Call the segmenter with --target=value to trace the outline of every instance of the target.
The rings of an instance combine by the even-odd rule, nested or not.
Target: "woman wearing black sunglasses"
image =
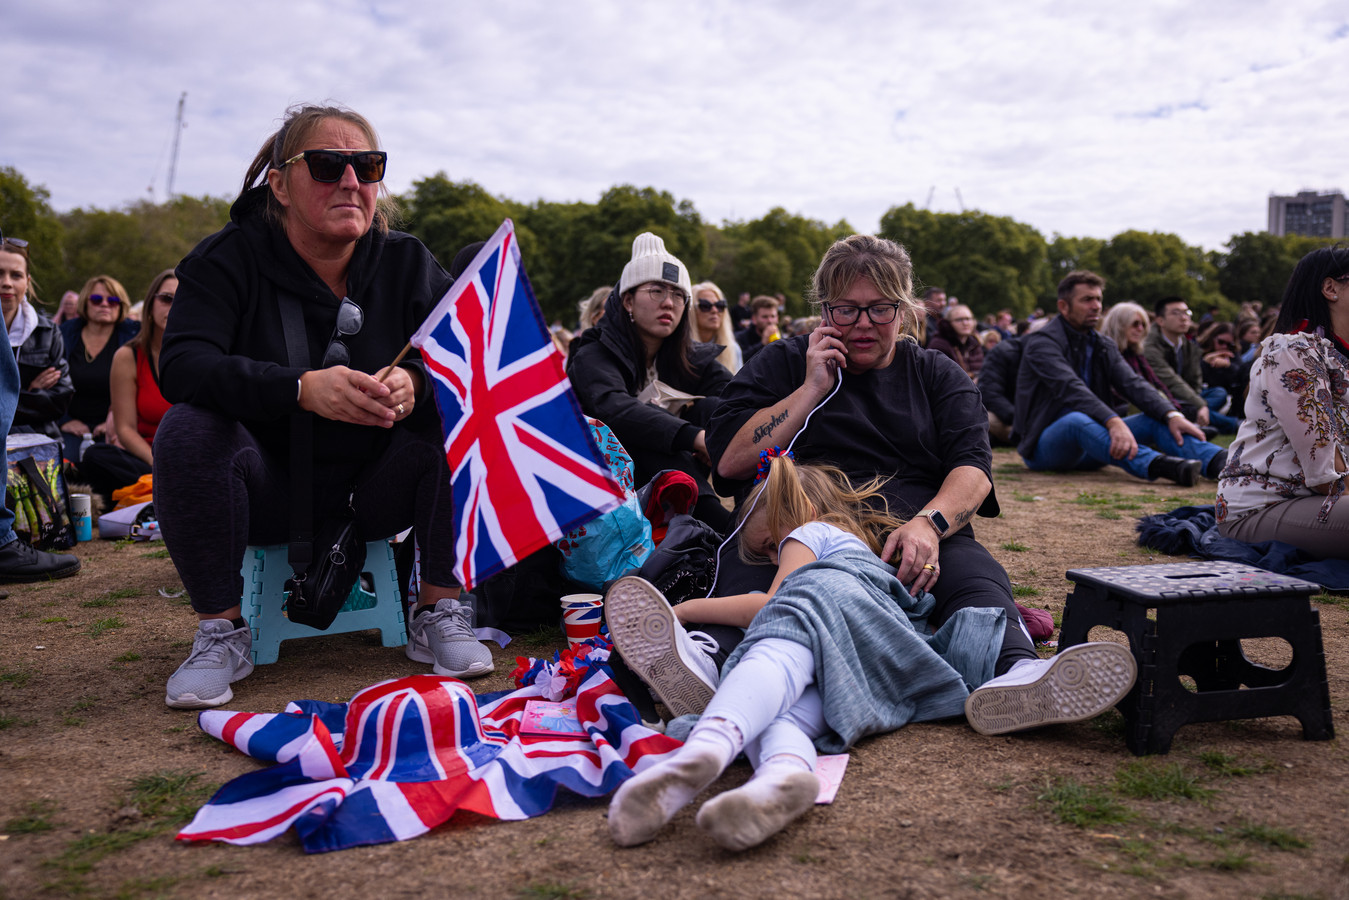
[[[169,680],[166,702],[176,708],[213,707],[232,699],[230,684],[252,672],[250,631],[241,614],[240,562],[247,544],[286,544],[293,516],[292,497],[305,481],[312,485],[315,530],[350,507],[365,540],[393,535],[414,524],[422,551],[423,580],[407,653],[445,675],[471,677],[492,671],[491,653],[475,639],[453,575],[453,511],[439,422],[431,402],[431,385],[418,353],[390,371],[388,367],[452,281],[419,240],[389,229],[387,197],[380,197],[387,159],[368,120],[349,109],[309,106],[290,109],[281,128],[264,142],[248,171],[226,227],[197,246],[177,267],[179,285],[164,337],[160,365],[162,394],[174,405],[162,420],[153,445],[156,509],[169,551],[200,620],[191,656]],[[312,433],[312,453],[292,456],[292,419],[299,437]]]
[[[76,305],[76,317],[61,323],[60,328],[75,393],[66,416],[60,422],[67,460],[80,460],[79,450],[83,435],[89,433],[101,441],[104,437],[111,402],[110,383],[112,361],[115,351],[138,333],[141,324],[128,318],[129,295],[120,282],[108,275],[95,275],[87,281],[79,293]]]
[[[720,345],[723,349],[716,359],[733,374],[743,366],[743,353],[732,332],[730,316],[727,310],[728,305],[723,293],[715,283],[708,281],[693,285],[694,307],[694,319],[696,326],[695,340],[705,343]]]

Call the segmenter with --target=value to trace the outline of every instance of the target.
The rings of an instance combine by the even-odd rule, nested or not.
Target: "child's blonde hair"
[[[887,499],[880,490],[887,479],[878,477],[855,489],[841,469],[826,465],[798,465],[789,456],[771,458],[768,477],[751,493],[743,508],[752,511],[744,515],[763,515],[770,535],[775,539],[811,521],[819,521],[833,525],[862,539],[877,556],[881,553],[887,534],[907,522],[890,512]],[[744,539],[744,531],[738,547],[741,559],[749,564],[764,561]]]

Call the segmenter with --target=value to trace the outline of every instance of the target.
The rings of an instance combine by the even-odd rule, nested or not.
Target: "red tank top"
[[[157,382],[151,369],[149,353],[140,353],[139,348],[135,348],[137,389],[136,399],[137,417],[136,430],[146,441],[152,443],[160,421],[171,405],[162,395]]]

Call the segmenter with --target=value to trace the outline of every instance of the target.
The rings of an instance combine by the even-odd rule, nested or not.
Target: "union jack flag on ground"
[[[455,575],[466,589],[561,537],[565,532],[619,505],[625,497],[597,450],[564,371],[562,354],[554,345],[523,268],[511,220],[506,220],[411,339],[434,377],[435,394],[442,421],[457,518]]]
[[[454,679],[428,674],[387,681],[358,692],[347,705],[308,700],[289,704],[285,713],[270,714],[209,710],[199,716],[200,728],[247,755],[278,764],[239,776],[222,787],[176,838],[244,844],[267,842],[293,826],[305,851],[313,853],[414,838],[444,822],[460,808],[507,821],[538,816],[552,808],[560,787],[593,799],[611,793],[623,780],[666,757],[680,742],[642,726],[634,709],[601,667],[592,670],[576,692],[577,716],[587,734],[562,737],[523,735],[518,731],[527,701],[544,696],[546,685],[536,683],[504,695],[477,698],[468,686]]]

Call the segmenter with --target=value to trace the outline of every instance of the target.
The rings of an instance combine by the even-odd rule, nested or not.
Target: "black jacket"
[[[40,433],[61,440],[61,433],[56,422],[66,414],[74,394],[74,388],[69,373],[60,331],[45,314],[39,312],[37,326],[20,347],[14,350],[19,369],[21,390],[10,433]],[[52,387],[42,390],[33,390],[28,387],[36,376],[46,369],[56,367],[61,373],[60,380]]]
[[[162,393],[172,403],[188,402],[237,418],[282,465],[289,465],[288,415],[297,409],[297,381],[304,370],[289,363],[278,298],[283,291],[299,299],[304,315],[311,367],[318,368],[332,339],[341,302],[293,248],[282,230],[262,218],[266,186],[247,192],[231,209],[231,223],[199,244],[177,267],[179,286],[165,332],[160,364]],[[416,238],[396,231],[382,235],[373,228],[357,242],[348,273],[349,297],[363,309],[364,320],[359,333],[342,339],[351,352],[351,367],[371,374],[390,364],[452,283],[450,277]],[[385,429],[314,418],[315,478],[320,484],[345,482],[383,452],[391,435]],[[394,427],[432,427],[436,417],[430,402],[431,385],[416,350],[403,365],[421,372],[424,395],[418,399],[416,412]]]
[[[1040,434],[1052,423],[1069,412],[1083,412],[1101,425],[1118,415],[1112,405],[1114,392],[1121,394],[1146,414],[1163,421],[1173,409],[1172,405],[1125,362],[1113,340],[1093,330],[1081,332],[1069,327],[1060,314],[1037,332],[1022,337],[1023,353],[1018,372],[1015,412],[1016,427],[1021,437],[1017,449],[1022,457],[1034,455]],[[1079,373],[1090,347],[1089,379],[1085,383]]]
[[[984,407],[1006,425],[1013,425],[1015,421],[1015,407],[1018,371],[1022,355],[1022,338],[1014,336],[1003,340],[993,347],[985,356],[978,384]]]
[[[605,314],[599,324],[583,332],[571,345],[566,369],[584,413],[602,421],[612,429],[634,461],[639,485],[655,473],[644,460],[669,453],[689,453],[699,431],[703,430],[732,374],[716,360],[723,347],[716,344],[692,343],[688,356],[694,370],[691,374],[677,367],[670,371],[658,371],[659,379],[676,390],[703,396],[677,416],[636,398],[647,381],[643,350],[633,345],[627,329],[606,327],[606,323],[625,321],[628,315],[615,291],[606,303]],[[707,472],[688,472],[701,480]]]

